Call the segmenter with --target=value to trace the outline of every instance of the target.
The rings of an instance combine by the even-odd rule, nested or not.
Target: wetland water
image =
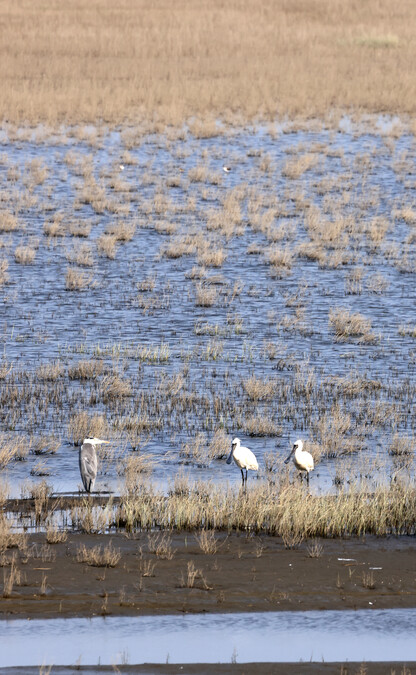
[[[80,484],[75,440],[91,432],[112,441],[101,457],[96,489],[122,489],[119,460],[143,452],[153,471],[153,480],[166,488],[182,468],[194,479],[240,482],[240,472],[204,453],[218,429],[239,437],[256,453],[262,470],[285,458],[290,444],[300,436],[311,440],[318,465],[311,481],[311,491],[332,491],[340,475],[390,478],[391,471],[409,473],[415,421],[412,411],[415,389],[416,212],[413,208],[415,144],[412,134],[376,120],[364,127],[327,130],[316,124],[304,129],[234,128],[214,138],[197,139],[187,134],[150,135],[137,130],[76,129],[52,133],[40,129],[16,131],[4,126],[0,139],[0,247],[3,277],[0,287],[1,362],[0,381],[2,443],[12,440],[19,448],[2,472],[12,496],[31,493],[27,483],[46,479],[55,491],[76,490]],[[345,327],[338,335],[332,313],[341,310],[363,315],[360,327]],[[91,423],[76,426],[76,415],[87,414]],[[229,174],[222,171],[223,163],[233,167]],[[28,248],[34,252],[33,261],[27,261]]]
[[[310,661],[410,661],[416,658],[415,633],[416,610],[397,609],[387,610],[286,612],[253,614],[229,614],[210,616],[186,616],[107,618],[55,620],[13,621],[2,622],[0,666],[6,667],[48,664],[67,665],[78,663],[82,665],[112,664],[169,663],[291,662]]]

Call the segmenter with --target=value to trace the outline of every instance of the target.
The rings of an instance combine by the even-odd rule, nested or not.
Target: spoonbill
[[[314,469],[314,461],[312,455],[308,452],[303,449],[303,440],[297,440],[294,444],[292,449],[289,455],[284,462],[286,465],[294,454],[293,461],[295,466],[300,472],[302,478],[302,472],[306,472],[308,486],[309,484],[309,472]]]
[[[85,489],[89,494],[94,486],[97,473],[98,461],[97,459],[96,446],[105,443],[109,443],[109,441],[104,440],[94,437],[89,437],[84,440],[79,452],[79,464],[81,477]]]
[[[226,461],[227,464],[231,464],[233,458],[236,464],[241,470],[243,488],[247,481],[247,471],[249,470],[258,471],[258,462],[253,452],[246,447],[242,446],[239,438],[233,438],[232,445],[230,453]],[[244,468],[246,472],[244,477]]]

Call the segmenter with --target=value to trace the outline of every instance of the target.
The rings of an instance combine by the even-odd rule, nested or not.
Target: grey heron
[[[292,449],[289,455],[286,459],[284,463],[287,464],[290,460],[293,454],[293,461],[296,468],[301,472],[300,474],[302,477],[302,472],[306,472],[307,480],[308,485],[309,483],[309,472],[314,469],[314,461],[312,455],[308,452],[303,449],[303,440],[297,440],[294,444]]]
[[[247,471],[249,470],[258,471],[258,462],[253,452],[249,448],[242,446],[239,438],[233,438],[231,451],[226,461],[227,464],[231,464],[233,458],[236,465],[241,469],[243,488],[247,481]],[[246,472],[244,477],[244,468]]]
[[[94,437],[85,438],[79,452],[79,464],[81,477],[85,489],[89,494],[93,489],[97,473],[98,462],[97,459],[96,446],[105,443],[109,443],[109,441],[104,440]]]

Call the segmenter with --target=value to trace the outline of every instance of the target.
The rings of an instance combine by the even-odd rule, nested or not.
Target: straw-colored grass
[[[77,268],[68,267],[65,278],[65,286],[66,290],[71,291],[79,291],[87,289],[91,285],[92,281],[92,276],[85,273],[81,270]]]
[[[222,133],[215,119],[223,113],[237,111],[247,117],[289,114],[320,115],[331,109],[355,109],[369,111],[414,113],[416,109],[416,86],[413,74],[416,52],[413,30],[416,20],[416,6],[412,0],[403,0],[399,6],[391,0],[372,0],[358,4],[352,0],[275,1],[261,0],[234,1],[206,0],[167,4],[161,1],[124,0],[121,8],[108,0],[79,0],[75,4],[51,0],[41,5],[33,5],[23,0],[5,0],[1,7],[0,38],[4,53],[0,63],[0,79],[3,84],[0,102],[0,118],[16,123],[45,121],[88,122],[100,120],[113,123],[146,118],[179,123],[193,115],[198,115],[191,128],[196,138],[208,138]],[[78,137],[93,144],[94,134],[87,130]],[[292,176],[304,171],[295,164],[286,167]]]
[[[114,549],[111,540],[107,546],[97,546],[89,548],[82,544],[78,547],[77,554],[77,562],[81,563],[85,563],[91,566],[100,567],[116,567],[121,557],[121,553],[119,549]]]
[[[81,445],[85,437],[92,437],[105,438],[108,433],[108,426],[105,417],[102,415],[89,415],[86,411],[82,411],[70,416],[68,424],[68,435],[74,445]]]
[[[14,253],[16,263],[21,264],[29,264],[33,263],[36,255],[36,249],[30,246],[17,246]]]
[[[285,537],[288,547],[306,538],[373,534],[384,536],[390,534],[414,534],[416,530],[416,488],[397,482],[388,487],[379,487],[370,493],[365,484],[350,487],[348,491],[341,491],[335,495],[311,496],[301,484],[283,484],[275,487],[262,483],[257,487],[252,481],[245,494],[218,486],[205,486],[185,483],[180,490],[173,491],[167,496],[153,491],[126,497],[119,508],[118,517],[129,528],[150,528],[157,527],[163,530],[181,529],[198,530],[246,530]],[[156,544],[152,547],[156,553]]]
[[[371,321],[359,313],[353,313],[346,309],[340,307],[335,309],[331,309],[329,313],[329,324],[334,332],[337,341],[346,341],[352,339],[357,339],[362,342],[374,342],[376,338],[371,331]]]

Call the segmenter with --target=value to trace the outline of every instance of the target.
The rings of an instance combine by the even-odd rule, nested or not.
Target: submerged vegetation
[[[194,138],[188,128],[179,133],[144,135],[141,128],[124,128],[110,137],[104,129],[81,140],[66,129],[49,135],[5,129],[0,164],[1,205],[0,216],[1,299],[3,310],[2,356],[0,360],[0,468],[13,486],[13,496],[31,494],[47,480],[49,493],[60,478],[65,457],[65,487],[75,491],[79,484],[76,449],[89,434],[112,441],[99,455],[99,487],[139,496],[145,475],[166,485],[178,478],[181,468],[194,479],[237,480],[236,472],[222,470],[232,436],[250,437],[247,443],[259,459],[261,479],[278,473],[290,442],[304,437],[317,467],[312,480],[313,492],[333,492],[371,474],[371,492],[387,485],[392,476],[407,480],[414,467],[415,348],[413,311],[415,270],[413,186],[410,174],[416,154],[412,130],[402,122],[370,119],[363,125],[340,127],[338,134],[311,126],[264,127],[249,133],[223,128],[222,138]],[[221,172],[224,154],[232,157],[232,171]]]
[[[407,1],[400,11],[388,0],[363,4],[321,0],[305,5],[297,2],[199,3],[181,4],[174,10],[126,1],[120,14],[107,4],[77,4],[77,13],[52,0],[34,14],[24,3],[6,2],[1,11],[6,26],[12,17],[15,32],[5,35],[5,55],[0,68],[8,70],[0,106],[0,317],[2,321],[0,369],[0,468],[4,495],[33,500],[35,519],[58,542],[60,529],[45,517],[54,490],[79,488],[77,449],[88,434],[111,441],[99,451],[98,487],[121,497],[104,508],[77,500],[67,526],[91,532],[114,528],[244,529],[278,534],[293,544],[300,538],[371,532],[413,532],[415,353],[416,212],[414,202],[415,126],[409,117],[416,99],[410,76],[415,46],[409,29],[415,6]],[[243,437],[259,459],[259,479],[244,496],[233,489],[238,473],[223,468],[232,436]],[[303,438],[315,461],[310,495],[290,484],[281,462],[295,438]],[[92,34],[88,28],[93,11],[96,23]],[[357,110],[388,115],[356,115]],[[111,26],[111,40],[101,40]],[[210,547],[205,533],[200,546]]]

